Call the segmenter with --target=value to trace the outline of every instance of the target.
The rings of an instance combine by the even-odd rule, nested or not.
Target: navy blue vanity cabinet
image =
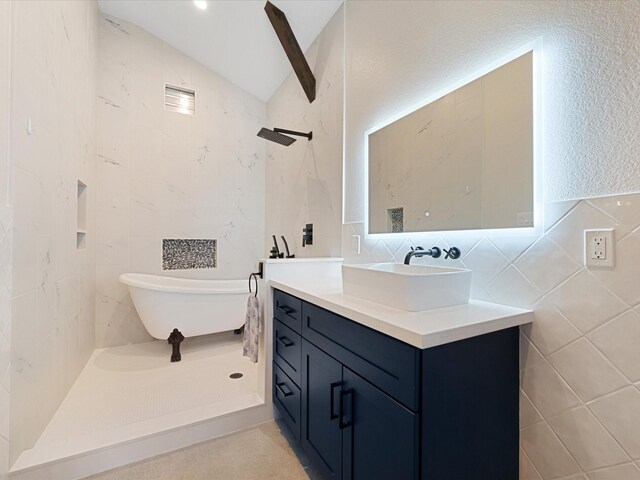
[[[469,479],[518,480],[519,469],[519,327],[514,327],[423,350],[422,415],[422,478],[426,480],[465,480]]]
[[[301,327],[302,301],[290,295],[276,290],[274,294],[273,345],[273,365],[272,386],[273,402],[280,412],[284,421],[299,442],[301,436],[301,350],[302,346],[300,333]]]
[[[340,423],[341,417],[340,406],[342,391],[342,364],[303,338],[302,349],[302,418],[301,441],[303,449],[311,457],[318,469],[322,471],[327,478],[342,479],[342,431]]]
[[[301,385],[301,336],[274,318],[273,329],[273,360],[297,385]]]
[[[300,324],[302,309],[302,301],[297,298],[280,291],[276,290],[274,292],[274,314],[275,318],[288,327],[300,334]]]
[[[367,480],[384,480],[394,478],[411,480],[418,478],[419,440],[419,416],[396,401],[308,341],[303,338],[302,403],[302,423],[301,439],[302,447],[327,478]]]
[[[285,422],[297,440],[300,440],[300,430],[301,417],[300,413],[301,401],[301,390],[274,362],[273,367],[273,400],[274,404],[280,411]]]
[[[346,367],[343,367],[343,385],[342,396],[343,410],[341,422],[343,429],[343,479],[367,480],[408,479],[419,479],[420,433],[419,415],[411,411]]]
[[[284,311],[274,313],[274,343],[284,335],[287,347],[274,345],[274,375],[281,385],[274,385],[274,403],[316,467],[326,478],[348,480],[517,480],[519,457],[518,400],[519,328],[514,327],[422,350],[307,302],[276,290],[275,296],[297,311],[288,320],[291,328],[278,322]],[[295,383],[289,375],[299,376]]]

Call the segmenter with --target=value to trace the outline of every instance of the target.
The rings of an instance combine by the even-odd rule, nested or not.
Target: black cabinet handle
[[[343,382],[339,381],[338,382],[334,382],[330,384],[330,420],[333,420],[339,418],[340,414],[338,414],[334,413],[335,408],[334,406],[335,388],[341,386]]]
[[[290,307],[285,305],[281,306],[279,304],[278,308],[284,312],[285,314],[290,315],[296,312],[296,310]]]
[[[293,342],[285,336],[279,336],[281,337],[277,337],[277,341],[281,343],[284,347],[289,347],[295,344]]]
[[[285,382],[279,382],[281,383],[276,383],[276,387],[281,393],[284,397],[287,397],[293,395],[293,391],[287,386]]]
[[[344,429],[350,427],[352,423],[351,419],[345,422],[344,417],[345,417],[344,412],[344,397],[349,396],[349,416],[352,417],[353,415],[353,389],[349,389],[345,390],[341,390],[340,395],[340,404],[339,427],[340,429]]]

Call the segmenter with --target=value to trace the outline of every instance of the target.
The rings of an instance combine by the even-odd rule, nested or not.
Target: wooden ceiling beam
[[[311,70],[284,13],[267,0],[264,8],[267,15],[301,85],[310,103],[314,102],[316,95],[316,82],[312,70]]]

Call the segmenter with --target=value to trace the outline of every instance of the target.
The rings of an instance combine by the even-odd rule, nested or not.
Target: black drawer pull
[[[278,338],[277,336],[277,341],[281,343],[284,347],[289,347],[295,345],[293,344],[295,343],[285,336],[279,336]]]
[[[293,395],[294,392],[287,386],[285,382],[279,382],[281,383],[276,383],[276,386],[283,396],[286,397]]]
[[[335,388],[341,386],[343,382],[339,381],[338,382],[334,382],[330,384],[330,420],[333,420],[339,418],[339,414],[334,413],[334,406]]]
[[[281,306],[279,304],[278,308],[284,312],[285,314],[290,315],[296,312],[296,310],[290,307],[285,305]]]
[[[350,427],[352,424],[351,418],[353,415],[353,389],[349,389],[345,390],[340,390],[340,409],[339,428],[344,429]],[[349,415],[350,419],[345,422],[344,419],[344,397],[349,395],[350,402],[349,403]]]

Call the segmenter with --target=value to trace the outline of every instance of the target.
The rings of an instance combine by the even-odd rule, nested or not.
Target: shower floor
[[[21,455],[11,470],[21,469],[117,444],[263,404],[263,399],[257,392],[257,366],[242,356],[242,337],[227,333],[185,339],[181,346],[182,362],[169,363],[171,348],[165,340],[96,350],[35,446]],[[240,379],[228,378],[233,373],[243,373]]]

